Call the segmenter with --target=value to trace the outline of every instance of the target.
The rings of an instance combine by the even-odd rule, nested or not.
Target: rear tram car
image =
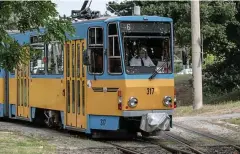
[[[126,132],[131,133],[142,132],[143,135],[151,135],[161,131],[169,131],[172,126],[172,116],[176,103],[174,90],[173,57],[173,24],[171,18],[154,16],[118,16],[116,17],[104,17],[95,19],[78,21],[73,23],[76,33],[74,37],[69,37],[67,42],[63,45],[56,41],[48,44],[44,44],[37,32],[33,31],[11,34],[20,44],[29,43],[34,47],[39,49],[39,53],[33,55],[28,65],[22,65],[12,72],[8,72],[3,69],[0,70],[0,117],[25,120],[32,122],[37,121],[43,121],[50,127],[60,127],[65,129],[83,132],[87,134],[103,134],[109,132]]]

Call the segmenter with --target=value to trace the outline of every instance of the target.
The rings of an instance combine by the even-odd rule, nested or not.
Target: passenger
[[[145,46],[142,46],[140,49],[139,56],[135,56],[131,59],[129,63],[130,63],[130,66],[145,66],[149,67],[151,66],[155,66],[151,59],[148,55],[147,50]]]
[[[137,55],[134,55],[132,59],[129,61],[131,67],[132,66],[142,66],[142,62],[141,58]]]

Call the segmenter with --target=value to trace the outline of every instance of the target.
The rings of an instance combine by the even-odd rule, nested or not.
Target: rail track
[[[142,153],[136,150],[133,150],[129,148],[121,146],[117,144],[115,144],[109,141],[108,141],[104,143],[107,143],[113,146],[125,154],[145,154],[143,153]]]
[[[189,128],[182,126],[178,124],[174,124],[174,126],[175,126],[188,131],[194,133],[205,137],[210,138],[219,142],[226,144],[226,145],[234,147],[236,150],[240,152],[240,146],[234,144],[233,141],[227,140],[229,139],[224,138],[208,133],[196,130],[192,129],[194,128]]]
[[[147,143],[154,145],[154,147],[126,147],[116,144],[115,144],[111,142],[104,142],[114,146],[116,148],[124,153],[129,154],[151,154],[153,150],[154,151],[157,152],[154,150],[166,151],[164,152],[163,153],[167,152],[165,153],[174,154],[193,154],[190,152],[174,148],[169,147],[163,144],[156,143],[149,141],[148,141],[145,139],[140,138],[136,138],[136,139],[133,140],[140,142]],[[141,152],[140,150],[144,151],[146,152]],[[139,149],[137,150],[132,150],[134,149]],[[144,149],[146,150],[143,150]]]
[[[184,145],[188,148],[192,150],[194,152],[198,154],[205,154],[205,153],[196,148],[191,145],[191,143],[190,143],[186,140],[185,140],[182,138],[171,133],[166,133],[165,131],[165,135],[180,143]]]
[[[168,151],[174,154],[176,153],[179,154],[193,154],[191,152],[175,148],[170,147],[165,145],[166,144],[159,143],[153,142],[155,141],[150,141],[150,139],[144,138],[139,138],[135,139],[135,140],[148,143],[159,146],[160,147],[167,150]]]
[[[119,143],[116,144],[110,141],[103,141],[101,142],[107,143],[113,146],[117,149],[124,153],[129,154],[149,154],[147,153],[152,154],[151,151],[159,150],[161,151],[165,151],[166,153],[173,154],[193,154],[196,152],[192,152],[194,148],[193,147],[189,148],[189,151],[183,150],[179,148],[175,148],[167,146],[166,144],[154,142],[152,139],[143,137],[137,137],[132,140],[134,141],[143,143],[147,143],[151,145],[155,145],[152,147],[145,146],[143,147],[126,147],[118,144],[121,144]],[[146,152],[140,152],[142,151],[139,151],[144,149],[148,149],[144,151]],[[132,150],[134,149],[139,149],[137,150]]]

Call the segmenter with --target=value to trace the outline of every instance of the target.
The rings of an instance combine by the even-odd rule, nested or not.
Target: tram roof
[[[167,17],[153,16],[111,16],[109,17],[102,17],[94,19],[87,20],[87,19],[75,21],[75,22],[73,21],[74,26],[76,24],[84,23],[95,22],[108,22],[125,21],[160,21],[171,22],[173,21],[172,18]]]

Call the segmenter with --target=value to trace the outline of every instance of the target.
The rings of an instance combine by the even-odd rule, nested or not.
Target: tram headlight
[[[138,102],[137,98],[131,97],[130,98],[128,102],[128,106],[132,108],[136,107],[138,103]]]
[[[171,106],[172,102],[172,98],[169,96],[165,96],[163,100],[163,102],[164,106],[169,107]]]

